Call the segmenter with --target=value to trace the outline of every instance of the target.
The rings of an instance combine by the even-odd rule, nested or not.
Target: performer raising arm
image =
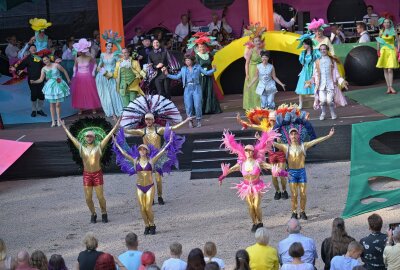
[[[75,148],[79,150],[79,154],[83,162],[83,182],[86,201],[88,207],[91,213],[91,222],[96,223],[97,216],[92,198],[93,188],[94,187],[100,206],[102,214],[102,223],[108,223],[108,217],[106,209],[106,201],[103,192],[103,174],[101,166],[101,159],[105,151],[107,145],[112,136],[116,131],[120,124],[121,118],[120,118],[111,131],[100,140],[96,136],[94,129],[87,128],[84,134],[84,142],[82,142],[72,135],[63,122],[61,122],[64,129],[68,137],[71,141]]]
[[[289,131],[289,136],[290,140],[287,144],[275,142],[273,145],[284,152],[287,158],[289,177],[289,183],[292,195],[291,197],[292,203],[292,218],[297,218],[297,208],[298,204],[297,199],[300,191],[300,219],[308,220],[305,212],[306,203],[307,199],[306,191],[307,185],[307,178],[306,174],[305,165],[306,150],[317,144],[322,142],[332,137],[334,133],[334,128],[332,128],[327,136],[322,137],[312,140],[308,142],[301,142],[299,134],[299,130],[295,128],[291,128]]]

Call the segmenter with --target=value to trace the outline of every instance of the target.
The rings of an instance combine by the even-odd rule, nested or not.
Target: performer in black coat
[[[153,40],[153,49],[149,54],[149,62],[153,67],[153,68],[157,70],[157,75],[154,80],[155,88],[156,88],[159,95],[162,95],[168,99],[170,99],[169,85],[169,81],[168,79],[161,70],[163,67],[167,67],[168,65],[167,51],[161,48],[160,46],[160,42],[157,40]]]

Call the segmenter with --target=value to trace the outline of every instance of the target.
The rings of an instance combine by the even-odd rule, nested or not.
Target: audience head
[[[135,34],[138,36],[142,35],[142,28],[140,27],[136,27],[135,30]]]
[[[42,251],[38,250],[35,250],[31,255],[30,260],[30,264],[33,268],[37,268],[39,270],[47,270],[48,268],[48,261],[46,256]]]
[[[358,22],[356,25],[356,29],[358,34],[360,34],[366,30],[366,24],[363,22]]]
[[[395,243],[400,243],[400,226],[396,227],[393,231],[393,239]]]
[[[333,239],[337,239],[342,237],[346,235],[347,235],[347,233],[345,229],[345,223],[343,219],[338,217],[333,220],[332,227],[332,233],[331,235]]]
[[[20,250],[22,251],[18,252],[17,257],[17,261],[18,265],[29,265],[29,262],[30,258],[29,253],[25,250]]]
[[[250,270],[249,263],[250,260],[247,251],[242,249],[237,251],[235,257],[236,265],[235,270]]]
[[[9,37],[8,36],[7,40],[10,44],[15,45],[17,44],[17,40],[15,35],[13,35]]]
[[[348,246],[346,255],[354,259],[358,259],[361,255],[363,251],[363,245],[356,241],[351,241]]]
[[[198,248],[195,248],[191,250],[188,256],[187,265],[187,269],[185,270],[202,270],[205,268],[205,264],[204,257],[202,250]]]
[[[83,240],[83,244],[84,244],[87,250],[96,250],[98,246],[98,241],[96,237],[95,237],[93,232],[87,232]]]
[[[257,243],[263,245],[268,245],[269,241],[269,237],[267,229],[264,227],[260,227],[262,228],[258,228],[255,233],[255,238]]]
[[[4,241],[0,238],[0,261],[1,261],[5,260],[7,253],[7,251],[6,246]]]
[[[212,258],[216,256],[217,252],[217,248],[214,242],[213,242],[210,241],[205,243],[203,251],[204,251],[204,256]]]
[[[146,269],[147,270],[160,270],[160,268],[155,264],[151,264],[153,265],[149,265]]]
[[[211,33],[211,36],[216,37],[217,37],[219,31],[217,29],[213,29]]]
[[[114,258],[111,254],[107,253],[102,253],[97,259],[95,265],[94,270],[116,270],[116,264]]]
[[[289,255],[293,258],[300,258],[305,254],[304,249],[301,243],[299,242],[295,242],[290,246],[289,251]]]
[[[367,12],[368,14],[372,14],[372,13],[374,9],[373,5],[367,5]]]
[[[34,44],[30,44],[29,47],[29,51],[31,54],[35,54],[37,51],[36,45]]]
[[[188,23],[188,15],[186,14],[182,14],[181,17],[181,22],[184,24]]]
[[[300,233],[301,229],[300,223],[299,220],[295,219],[296,218],[291,218],[287,224],[287,232],[291,234],[294,233]]]
[[[182,254],[182,246],[181,244],[177,242],[173,242],[169,247],[170,248],[170,252],[171,256],[173,256],[180,257]]]
[[[57,254],[54,254],[50,257],[48,265],[48,270],[66,270],[68,269],[65,264],[65,262],[62,256]]]
[[[369,229],[373,232],[380,232],[382,228],[383,224],[383,221],[380,215],[373,213],[375,214],[370,215],[368,218]]]
[[[126,235],[125,240],[126,246],[129,250],[130,249],[136,250],[138,246],[138,237],[135,233],[131,232],[130,232]]]
[[[208,262],[205,266],[204,270],[219,270],[220,268],[217,262]]]
[[[142,253],[141,260],[141,264],[146,267],[155,263],[155,254],[153,252],[149,251],[146,251]]]
[[[218,22],[219,18],[218,14],[214,12],[212,14],[212,20],[214,23],[215,24]]]

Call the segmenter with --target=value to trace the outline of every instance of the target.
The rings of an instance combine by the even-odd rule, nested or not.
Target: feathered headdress
[[[324,20],[321,18],[317,20],[315,19],[312,20],[311,23],[307,23],[306,26],[309,31],[314,31],[318,30],[318,29],[323,31],[326,28],[330,26],[326,24],[325,24]]]
[[[255,47],[254,46],[253,42],[254,38],[259,37],[261,38],[262,34],[266,31],[266,28],[265,27],[261,27],[260,23],[254,23],[256,24],[251,24],[245,29],[244,30],[243,36],[249,36],[249,40],[250,39],[247,43],[243,44],[249,48]]]
[[[387,12],[383,12],[381,19],[380,17],[378,21],[379,26],[382,26],[383,28],[383,24],[385,20],[389,20],[390,24],[390,27],[387,29],[383,29],[382,35],[385,36],[396,36],[396,32],[394,26],[393,19],[393,15]],[[381,41],[377,39],[377,41],[381,43]]]
[[[271,111],[267,109],[255,108],[246,111],[246,116],[251,124],[258,125],[263,131],[267,131],[272,130],[273,126],[270,121],[272,118],[275,119],[275,116],[274,111]],[[247,128],[247,127],[245,123],[243,123],[243,128]]]
[[[308,120],[309,114],[306,112],[299,109],[298,108],[297,104],[292,104],[288,105],[283,103],[276,111],[276,121],[274,129],[281,134],[282,134],[281,139],[283,143],[290,143],[289,132],[290,128],[295,128],[299,131],[300,143],[306,141],[315,139],[316,135],[313,127]]]
[[[40,31],[46,29],[52,25],[52,23],[51,22],[47,22],[47,20],[45,19],[33,18],[35,19],[30,19],[29,22],[31,24],[31,28],[35,31]]]
[[[297,39],[295,39],[299,41],[299,45],[298,43],[297,49],[298,49],[302,47],[305,40],[308,39],[312,40],[313,44],[313,46],[317,46],[317,42],[314,40],[313,39],[315,36],[315,34],[310,33],[306,33],[302,35]]]
[[[187,48],[190,49],[191,49],[200,44],[211,45],[211,42],[215,40],[216,38],[212,36],[211,36],[206,32],[196,32],[188,41]]]
[[[173,125],[181,122],[182,118],[179,111],[175,105],[172,101],[160,95],[148,95],[144,96],[141,96],[130,102],[128,106],[124,108],[122,116],[121,126],[131,128],[142,128],[146,126],[145,121],[145,115],[148,113],[152,113],[154,116],[155,123],[161,126],[165,126],[168,124]]]
[[[117,32],[113,32],[112,30],[104,30],[106,31],[102,34],[102,38],[108,43],[111,43],[115,45],[121,43],[122,39],[123,38],[119,37]]]
[[[84,145],[86,143],[85,139],[85,135],[87,131],[91,131],[95,134],[95,138],[94,143],[99,144],[106,136],[112,129],[111,124],[102,117],[98,117],[92,118],[87,117],[82,119],[77,120],[71,125],[69,129],[71,133],[80,143]],[[73,156],[73,160],[82,168],[83,168],[82,160],[79,153],[79,149],[76,148],[73,143],[70,139],[67,140],[68,144]],[[109,144],[103,152],[101,160],[103,166],[107,165],[111,160],[111,144]]]

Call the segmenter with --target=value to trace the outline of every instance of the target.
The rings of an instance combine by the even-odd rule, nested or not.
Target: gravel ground
[[[1,214],[0,237],[4,239],[10,255],[15,256],[19,250],[25,249],[31,252],[37,249],[44,251],[49,256],[55,253],[62,254],[71,269],[79,252],[84,249],[82,238],[87,231],[94,231],[99,240],[99,250],[117,255],[125,250],[124,239],[126,233],[132,231],[139,235],[139,249],[154,251],[159,265],[169,256],[169,244],[175,240],[183,244],[183,256],[185,260],[191,248],[203,246],[206,241],[213,241],[217,244],[218,252],[217,256],[225,260],[228,269],[233,269],[235,252],[254,243],[254,236],[250,231],[251,223],[245,203],[235,195],[235,191],[229,188],[233,182],[237,182],[240,178],[228,178],[219,189],[217,179],[189,180],[190,172],[175,172],[164,178],[164,193],[165,205],[154,205],[155,219],[157,227],[157,236],[143,236],[144,227],[136,200],[134,179],[124,174],[105,175],[105,193],[110,223],[89,224],[90,214],[84,201],[81,177],[68,177],[48,179],[5,182],[0,183]],[[336,162],[338,163],[312,164],[307,166],[309,176],[307,213],[310,219],[302,223],[303,233],[315,239],[319,248],[324,238],[329,236],[332,219],[341,214],[346,201],[350,167],[350,162]],[[264,225],[270,230],[270,244],[276,247],[279,241],[286,237],[286,223],[290,216],[290,200],[273,201],[274,192],[270,190],[263,198]],[[346,220],[347,232],[357,240],[369,233],[366,220],[369,213]],[[377,211],[384,219],[386,229],[388,223],[399,222],[400,208],[396,206]],[[316,266],[321,269],[322,263],[319,259]],[[96,197],[94,205],[98,205]],[[265,180],[271,180],[268,175]]]

